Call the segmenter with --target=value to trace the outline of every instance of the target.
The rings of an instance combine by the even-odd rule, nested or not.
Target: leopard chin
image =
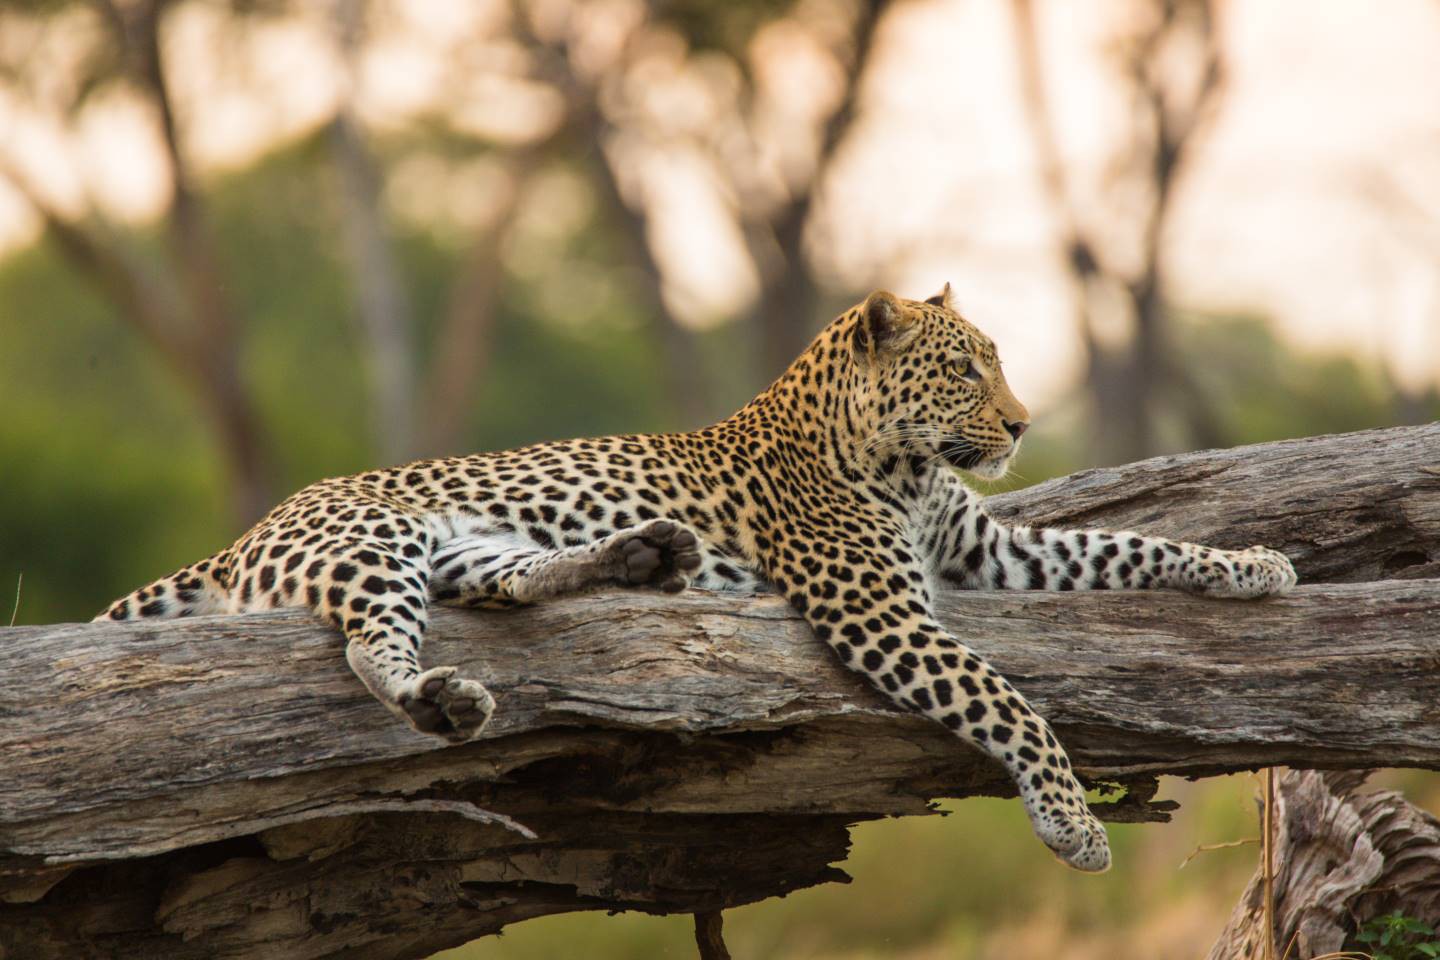
[[[971,466],[964,468],[969,472],[982,479],[992,481],[997,481],[1004,478],[1009,472],[1013,458],[1012,453],[997,457],[983,458]]]

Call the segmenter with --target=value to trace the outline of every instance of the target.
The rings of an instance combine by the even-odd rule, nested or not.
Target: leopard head
[[[840,320],[849,327],[845,337],[855,369],[855,397],[865,431],[864,448],[882,456],[923,457],[927,462],[940,461],[991,480],[1004,476],[1029,424],[1029,413],[1008,386],[993,341],[957,313],[947,283],[943,291],[923,301],[903,300],[886,291],[876,291]]]

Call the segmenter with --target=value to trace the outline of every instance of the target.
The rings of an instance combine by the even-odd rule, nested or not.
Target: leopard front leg
[[[941,572],[966,586],[993,589],[1088,590],[1173,588],[1223,598],[1252,598],[1288,593],[1298,579],[1286,555],[1259,545],[1242,550],[1228,550],[1123,531],[1040,529],[1004,526],[987,515],[976,500],[960,501],[938,525],[943,532],[939,547]]]
[[[453,742],[464,742],[478,736],[488,722],[495,709],[495,700],[486,688],[477,681],[457,676],[457,667],[445,666],[430,669],[416,676],[396,698],[397,704],[414,727],[422,732],[435,734]],[[363,680],[365,676],[353,653],[361,647],[352,645],[347,648],[347,659]]]
[[[882,555],[856,544],[842,550],[832,566],[845,574],[837,580],[828,578],[823,565],[777,565],[770,578],[847,666],[863,674],[899,704],[930,717],[1001,762],[1014,779],[1037,836],[1064,862],[1083,871],[1097,872],[1109,869],[1110,853],[1105,828],[1091,812],[1064,749],[1046,721],[1035,712],[1020,693],[978,654],[946,631],[933,616],[923,574],[902,555]]]

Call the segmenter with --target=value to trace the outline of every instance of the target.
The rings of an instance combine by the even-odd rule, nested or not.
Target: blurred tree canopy
[[[115,321],[108,301],[74,279],[63,257],[47,244],[0,261],[0,317],[5,331],[0,370],[0,451],[6,495],[0,502],[0,585],[25,577],[19,623],[83,619],[135,583],[217,548],[238,532],[228,505],[228,479],[188,391],[143,343]],[[250,317],[242,362],[264,432],[272,441],[277,487],[289,490],[324,476],[360,470],[375,463],[361,350],[348,317],[348,269],[332,243],[339,205],[320,202],[330,170],[323,136],[285,149],[216,184],[212,197],[219,248],[236,263],[237,301]],[[689,427],[655,371],[666,361],[637,305],[620,284],[595,285],[585,324],[547,309],[544,272],[532,283],[510,282],[496,309],[486,369],[463,413],[457,450],[495,449],[564,436]],[[1373,426],[1393,420],[1396,391],[1382,371],[1344,356],[1299,356],[1280,345],[1262,320],[1177,316],[1182,356],[1205,358],[1192,369],[1211,398],[1225,444]],[[1034,481],[1094,463],[1084,427],[1085,404],[1072,404],[1040,422],[1017,467],[1022,481]],[[445,278],[460,267],[464,254],[423,232],[399,231],[396,256],[418,298],[417,315],[445,295]],[[577,259],[624,274],[606,234],[615,228],[595,218],[548,250],[558,271]],[[744,346],[724,327],[697,337],[697,353],[717,383],[731,367],[750,362]],[[744,393],[733,389],[727,403],[743,403]],[[1432,397],[1427,415],[1440,415]]]
[[[6,497],[0,507],[0,584],[27,575],[19,617],[26,622],[86,616],[112,594],[225,542],[287,491],[322,476],[422,455],[502,447],[562,435],[685,428],[726,414],[774,376],[833,312],[864,292],[824,279],[811,249],[819,190],[857,126],[876,39],[893,8],[873,1],[494,3],[474,34],[457,37],[446,78],[479,73],[503,87],[484,103],[499,115],[512,100],[530,104],[508,127],[432,110],[386,125],[366,111],[365,51],[400,25],[393,5],[342,0],[318,8],[282,0],[56,0],[1,9],[0,79],[5,95],[74,132],[86,123],[86,108],[120,89],[149,116],[165,174],[155,217],[122,223],[88,193],[61,198],[2,146],[0,175],[41,217],[47,241],[0,261],[0,395],[11,414],[0,426]],[[1090,338],[1089,403],[1069,404],[1032,443],[1019,475],[1030,480],[1124,454],[1381,424],[1394,420],[1397,392],[1381,372],[1351,360],[1290,356],[1261,322],[1183,315],[1164,300],[1157,241],[1177,166],[1222,76],[1206,3],[1160,1],[1117,48],[1116,63],[1142,106],[1125,176],[1151,181],[1139,272],[1117,277],[1073,213],[1050,136],[1029,3],[1014,2],[1018,61],[1062,245],[1076,269],[1081,324],[1089,324],[1091,288],[1108,285],[1128,291],[1142,334],[1117,344]],[[171,39],[184,12],[198,9],[217,19],[214,37],[240,40],[265,26],[305,16],[340,78],[321,122],[235,167],[204,169],[195,158],[197,96]],[[718,322],[695,324],[673,248],[685,198],[654,175],[657,164],[685,164],[723,203],[753,281]],[[1154,64],[1183,39],[1201,50],[1197,77],[1175,92]],[[1434,414],[1434,400],[1406,395],[1406,416]]]
[[[645,181],[627,177],[628,155],[654,150],[650,141],[688,139],[690,148],[748,154],[749,163],[734,163],[736,209],[761,280],[749,340],[761,359],[736,367],[773,376],[802,348],[821,313],[818,290],[800,250],[811,194],[854,114],[854,92],[880,11],[877,1],[847,12],[844,4],[820,4],[816,38],[844,72],[833,105],[810,118],[817,129],[811,156],[791,155],[781,182],[764,182],[762,128],[776,112],[745,51],[756,30],[787,15],[777,4],[670,4],[610,11],[637,20],[610,50],[585,39],[582,11],[572,17],[541,4],[504,9],[482,40],[510,56],[504,78],[558,104],[561,112],[525,138],[475,136],[439,115],[384,140],[367,132],[357,104],[358,58],[370,32],[385,30],[385,11],[357,0],[338,0],[331,6],[332,39],[341,68],[326,152],[297,146],[317,183],[300,176],[276,185],[302,204],[332,204],[325,251],[348,266],[348,311],[368,382],[369,431],[378,455],[390,461],[455,449],[465,409],[486,366],[503,286],[516,278],[499,263],[507,245],[526,242],[512,235],[522,202],[563,187],[582,206],[593,205],[605,236],[595,247],[617,249],[621,263],[605,263],[605,256],[575,258],[592,269],[557,281],[554,289],[622,284],[634,315],[647,321],[663,355],[657,374],[687,422],[714,416],[734,399],[711,385],[693,330],[672,317],[656,252]],[[240,369],[257,327],[258,294],[245,278],[289,218],[254,216],[258,246],[230,245],[215,232],[221,185],[202,181],[187,145],[176,74],[162,42],[181,3],[164,0],[77,2],[18,7],[29,17],[18,24],[38,34],[64,30],[73,62],[65,83],[40,82],[38,55],[26,49],[3,64],[13,91],[54,112],[59,126],[75,126],[88,102],[117,86],[144,105],[156,125],[168,175],[157,230],[117,230],[93,204],[66,211],[14,161],[0,153],[0,174],[34,206],[56,248],[108,302],[114,319],[125,324],[163,360],[205,417],[228,474],[236,521],[254,520],[275,498],[279,470],[253,385]],[[468,240],[470,251],[423,291],[401,261],[405,255],[383,201],[387,171],[418,157],[456,161],[491,159],[486,215]],[[658,59],[683,68],[685,58],[704,60],[710,73],[724,73],[709,93],[725,97],[726,138],[706,143],[682,108],[677,130],[667,117],[646,117],[648,88],[630,75]],[[244,32],[257,20],[289,16],[304,6],[275,1],[222,3],[227,30]],[[764,381],[730,375],[752,391]],[[436,282],[449,293],[439,303],[432,292]]]

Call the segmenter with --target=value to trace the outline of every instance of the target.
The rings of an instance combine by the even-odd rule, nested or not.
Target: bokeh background
[[[689,428],[724,416],[772,379],[827,319],[877,286],[920,299],[953,282],[964,312],[998,341],[1010,380],[1037,420],[1012,484],[1157,453],[1428,420],[1440,416],[1440,3],[1435,0],[730,0],[0,0],[0,623],[86,619],[116,594],[220,547],[296,486],[376,464],[572,435]],[[1243,886],[1257,854],[1242,844],[1182,861],[1195,847],[1256,836],[1252,780],[1166,784],[1185,804],[1174,825],[1116,828],[1117,870],[1098,880],[1060,870],[1032,841],[1018,805],[967,800],[949,815],[857,827],[854,882],[729,912],[726,933],[738,957],[1154,958],[1202,956]],[[447,956],[457,959],[694,956],[685,918],[580,916],[539,921]],[[1440,802],[1435,779],[1392,777],[1432,811]]]

